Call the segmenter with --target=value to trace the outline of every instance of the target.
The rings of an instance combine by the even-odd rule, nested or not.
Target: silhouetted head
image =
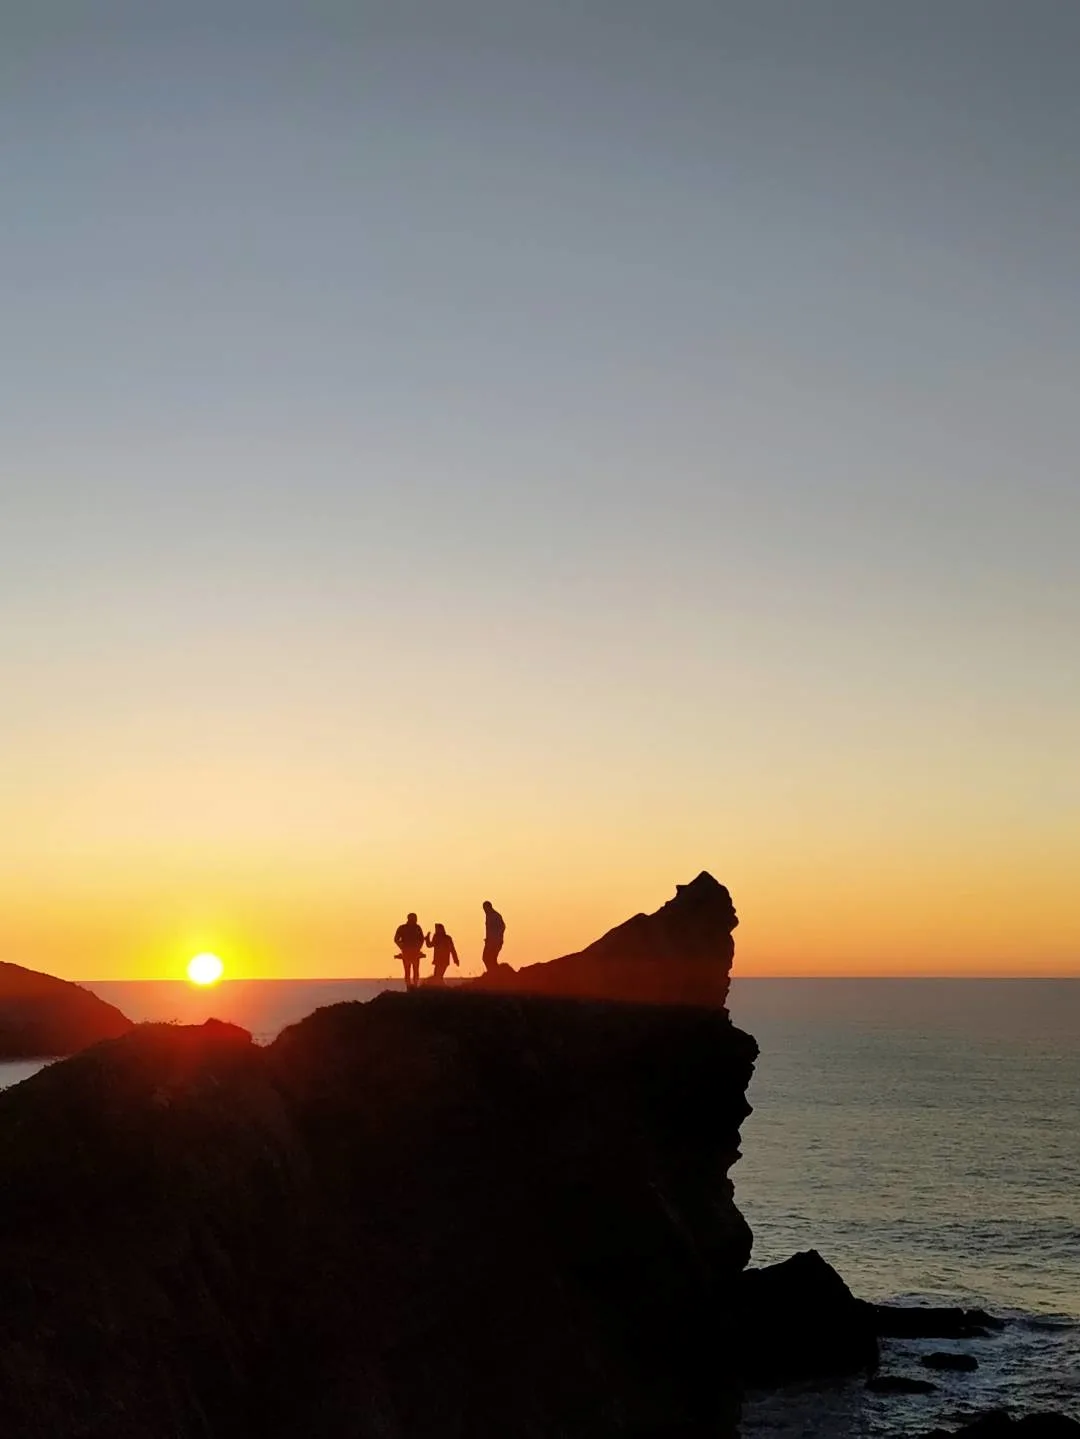
[[[441,935],[445,934],[445,930],[443,924],[437,922],[434,927],[434,933],[437,935]]]
[[[482,907],[485,911],[491,911],[493,908],[493,903],[489,900],[484,900]]]
[[[415,912],[410,912],[407,916],[407,922],[414,925],[417,921],[417,916]]]

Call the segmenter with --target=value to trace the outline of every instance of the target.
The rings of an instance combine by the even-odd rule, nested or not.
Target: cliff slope
[[[651,915],[639,914],[610,931],[583,951],[515,970],[501,964],[495,974],[482,976],[475,984],[525,993],[618,999],[657,1004],[726,1005],[734,953],[733,931],[739,923],[729,891],[705,871],[690,883],[677,886],[676,896]]]
[[[8,962],[0,962],[0,1061],[68,1055],[99,1041],[126,1033],[132,1027],[130,1021],[117,1009],[76,984]]]

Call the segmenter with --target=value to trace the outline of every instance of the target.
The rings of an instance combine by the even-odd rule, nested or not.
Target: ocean
[[[1056,1408],[1080,1419],[1080,980],[741,980],[735,981],[730,1006],[734,1020],[757,1037],[761,1052],[749,1098],[755,1109],[742,1128],[743,1158],[734,1171],[737,1203],[755,1232],[754,1263],[770,1263],[812,1246],[835,1266],[858,1295],[871,1300],[981,1306],[1011,1320],[1003,1333],[963,1343],[886,1341],[883,1371],[930,1379],[941,1387],[932,1396],[873,1396],[859,1382],[749,1401],[743,1416],[748,1435],[912,1435],[1002,1406],[1018,1413]],[[975,1374],[930,1373],[919,1365],[920,1354],[937,1349],[971,1352],[981,1365]]]
[[[730,1003],[733,1020],[756,1036],[762,1051],[749,1097],[755,1109],[742,1128],[742,1158],[734,1173],[737,1203],[755,1231],[754,1263],[770,1263],[812,1246],[836,1267],[856,1293],[868,1299],[982,1306],[1010,1320],[1003,1333],[972,1341],[886,1341],[883,1371],[932,1379],[939,1389],[927,1396],[877,1396],[857,1381],[748,1397],[743,1432],[758,1439],[915,1435],[940,1423],[949,1426],[989,1408],[1056,1409],[1080,1416],[1080,980],[735,980]],[[401,981],[231,981],[204,992],[181,982],[100,982],[86,985],[135,1019],[200,1021],[211,1015],[241,1023],[263,1041],[320,1005],[370,996]],[[933,1373],[919,1366],[920,1355],[936,1348],[975,1354],[980,1366],[974,1374]],[[39,1065],[0,1066],[0,1084],[18,1082]]]

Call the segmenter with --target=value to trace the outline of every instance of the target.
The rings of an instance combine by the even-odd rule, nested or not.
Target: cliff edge
[[[733,932],[739,922],[729,891],[706,871],[688,884],[677,886],[676,895],[653,914],[637,914],[579,952],[516,970],[506,965],[472,983],[482,987],[568,997],[618,999],[642,1003],[720,1006],[726,1005],[735,950]]]

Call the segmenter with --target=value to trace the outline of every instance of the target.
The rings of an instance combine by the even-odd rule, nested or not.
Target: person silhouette
[[[499,954],[503,946],[506,926],[502,916],[495,910],[491,900],[485,900],[482,905],[485,912],[485,940],[482,959],[486,972],[491,973],[497,969]]]
[[[434,934],[425,937],[426,946],[434,950],[432,983],[439,985],[444,984],[444,977],[451,960],[455,966],[460,964],[453,939],[446,931],[441,922],[434,925]]]
[[[416,988],[419,982],[419,968],[424,942],[424,933],[418,923],[416,913],[410,912],[405,923],[399,926],[394,935],[394,941],[400,952],[397,957],[403,961],[406,989]]]

